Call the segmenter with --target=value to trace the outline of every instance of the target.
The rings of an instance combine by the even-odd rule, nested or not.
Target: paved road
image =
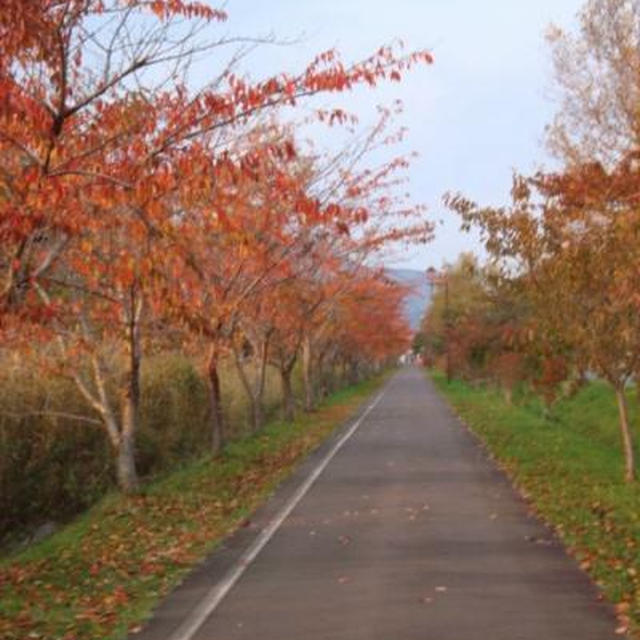
[[[525,506],[457,421],[437,393],[418,370],[403,370],[392,379],[380,400],[213,613],[192,636],[193,640],[603,640],[614,637],[615,620],[609,607],[598,602],[596,590],[545,528],[530,517]],[[180,620],[224,571],[229,569],[256,531],[246,530],[224,547],[160,609],[156,618],[142,636],[158,640],[171,636]],[[273,515],[317,461],[312,458],[257,517],[255,527]]]

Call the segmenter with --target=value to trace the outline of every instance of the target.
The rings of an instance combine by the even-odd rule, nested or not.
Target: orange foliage
[[[402,219],[421,211],[417,207],[399,204],[392,196],[396,172],[406,168],[406,158],[398,158],[373,171],[347,176],[343,169],[336,181],[347,186],[323,200],[311,191],[313,166],[298,154],[293,133],[256,117],[317,93],[332,93],[400,78],[411,66],[432,62],[428,51],[403,54],[385,46],[357,64],[345,65],[335,50],[319,54],[297,75],[278,74],[257,83],[224,69],[197,93],[185,83],[179,71],[201,44],[187,38],[182,48],[175,49],[175,18],[209,28],[226,19],[226,13],[203,2],[176,0],[6,0],[0,18],[3,49],[0,59],[0,327],[6,339],[53,340],[59,370],[73,379],[90,407],[101,417],[117,457],[121,487],[131,489],[136,483],[132,457],[141,360],[151,338],[177,343],[186,329],[211,343],[210,374],[214,376],[217,357],[244,337],[255,343],[273,337],[294,356],[302,338],[325,326],[332,300],[344,302],[347,289],[328,284],[354,260],[359,263],[391,242],[429,238],[431,226],[423,222],[389,224],[390,213]],[[377,300],[369,312],[379,326],[387,322],[387,340],[382,340],[356,308],[340,312],[353,335],[342,342],[376,360],[404,342],[404,330],[396,316],[397,293],[372,281],[358,283],[357,294]],[[316,114],[330,124],[348,123],[348,116],[336,109]],[[121,367],[117,397],[108,397],[107,384],[116,367]],[[397,328],[401,339],[388,340]]]

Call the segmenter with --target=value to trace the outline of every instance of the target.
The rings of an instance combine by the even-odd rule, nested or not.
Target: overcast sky
[[[568,0],[326,0],[229,0],[226,6],[230,18],[225,28],[230,32],[264,36],[270,32],[281,38],[300,39],[296,44],[284,47],[261,47],[246,64],[256,78],[271,72],[300,70],[318,52],[335,46],[347,61],[359,60],[386,43],[402,38],[408,50],[426,48],[433,52],[436,64],[410,73],[400,85],[395,83],[373,93],[361,91],[340,100],[346,107],[367,113],[376,103],[389,104],[396,98],[402,99],[405,109],[400,122],[409,128],[406,147],[421,154],[411,170],[410,190],[415,200],[427,204],[432,220],[439,221],[435,241],[395,265],[421,269],[453,260],[462,250],[480,250],[477,240],[458,231],[458,221],[440,205],[444,191],[461,191],[478,202],[497,205],[507,202],[513,169],[529,173],[549,162],[543,146],[543,130],[555,109],[550,98],[552,82],[548,49],[543,33],[550,22],[570,28],[583,1]]]

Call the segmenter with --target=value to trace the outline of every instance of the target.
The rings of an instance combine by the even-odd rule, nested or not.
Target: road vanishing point
[[[143,631],[130,637],[141,640],[613,640],[616,621],[611,607],[599,599],[597,590],[548,529],[539,523],[475,439],[466,430],[420,370],[407,368],[397,373],[361,414],[309,457],[252,518],[251,523],[229,538],[161,604]]]

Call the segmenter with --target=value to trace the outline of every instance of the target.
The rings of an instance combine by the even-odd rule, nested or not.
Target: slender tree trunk
[[[315,364],[316,378],[318,382],[317,394],[322,399],[326,398],[329,394],[329,373],[326,369],[326,350],[322,350],[317,355]]]
[[[259,370],[259,374],[257,392],[257,396],[262,402],[266,381],[266,374],[268,362],[268,355],[270,338],[267,336],[262,343],[260,353]]]
[[[217,346],[212,344],[210,350],[209,358],[207,368],[207,376],[209,403],[209,419],[211,438],[211,450],[214,455],[218,454],[224,445],[224,418],[221,400],[221,395],[220,380],[218,370],[218,360],[219,356]]]
[[[117,476],[120,489],[126,493],[132,493],[138,490],[139,484],[135,462],[135,441],[139,411],[140,393],[140,377],[142,353],[140,335],[140,321],[142,310],[142,300],[136,297],[135,287],[131,292],[131,314],[129,320],[128,335],[129,367],[126,384],[121,395],[121,425],[117,456]]]
[[[287,422],[293,422],[295,415],[295,405],[291,379],[292,371],[292,366],[285,366],[280,368],[280,372],[282,389],[283,401],[284,417]]]
[[[332,385],[330,390],[332,394],[341,387],[341,380],[339,362],[336,356],[335,349],[330,360]]]
[[[135,445],[136,419],[137,407],[132,397],[127,394],[122,407],[122,423],[121,427],[120,440],[118,444],[116,460],[116,471],[118,486],[122,492],[129,494],[134,493],[139,489],[139,482],[135,462]]]
[[[341,371],[340,375],[341,383],[341,387],[344,388],[349,386],[349,370],[348,359],[342,356],[340,365]]]
[[[255,428],[255,399],[252,387],[242,364],[240,354],[235,344],[233,347],[234,359],[240,379],[250,405],[251,419],[252,428]]]
[[[619,413],[619,421],[621,432],[625,462],[625,482],[633,482],[635,479],[635,466],[633,445],[631,432],[629,427],[628,412],[624,385],[620,386],[616,386],[615,390]]]
[[[107,376],[101,358],[96,352],[90,359],[95,390],[91,390],[90,386],[83,379],[79,372],[73,373],[72,378],[83,397],[99,414],[115,454],[116,477],[118,488],[125,493],[134,493],[139,489],[139,483],[135,460],[135,439],[140,393],[141,350],[139,322],[143,304],[139,300],[128,322],[127,345],[129,353],[129,369],[127,373],[126,382],[120,392],[120,422],[107,389]],[[64,344],[59,340],[61,351],[65,355]]]
[[[358,369],[357,362],[351,359],[349,367],[349,385],[353,385],[357,384],[358,380]]]
[[[307,335],[303,340],[302,351],[302,366],[304,393],[304,408],[306,412],[314,411],[315,403],[312,374],[312,357],[311,340]]]
[[[257,433],[263,428],[264,424],[264,411],[262,402],[255,397],[252,402],[252,423],[253,432]]]
[[[92,393],[82,379],[78,373],[73,378],[81,393],[101,416],[102,420],[115,454],[116,477],[118,488],[125,493],[133,493],[137,490],[139,485],[135,463],[135,443],[136,417],[139,394],[139,383],[136,376],[139,372],[139,363],[135,367],[135,360],[131,360],[132,367],[129,373],[128,382],[121,394],[121,419],[119,423],[106,389],[106,377],[102,365],[98,356],[94,356],[92,360],[93,376],[97,391],[97,396]]]
[[[271,332],[269,332],[263,340],[260,349],[259,372],[258,382],[255,394],[253,411],[254,419],[254,431],[257,432],[264,426],[264,393],[266,381],[266,373],[268,361],[269,347]]]
[[[266,371],[269,341],[269,335],[262,342],[258,351],[259,355],[257,379],[253,385],[249,379],[241,361],[238,349],[234,347],[235,362],[237,367],[242,384],[245,390],[250,404],[251,412],[252,428],[253,432],[257,432],[263,427],[264,419],[263,401],[266,378]]]

